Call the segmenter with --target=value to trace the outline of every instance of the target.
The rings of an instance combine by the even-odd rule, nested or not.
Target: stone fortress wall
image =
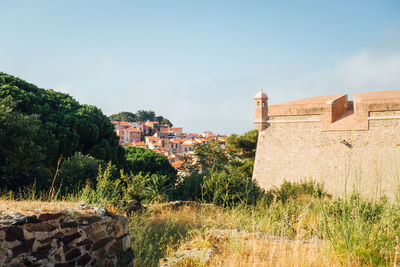
[[[311,179],[324,183],[326,190],[335,195],[342,195],[345,191],[349,192],[355,190],[366,196],[373,197],[379,196],[384,193],[392,197],[400,184],[400,90],[379,92],[354,94],[354,101],[348,101],[347,95],[334,95],[314,97],[272,106],[265,105],[265,109],[257,103],[264,101],[268,104],[268,97],[263,93],[256,94],[255,103],[256,114],[255,123],[259,131],[257,150],[253,176],[263,188],[268,189],[274,186],[279,186],[284,180],[291,181],[299,181],[303,179]]]
[[[53,213],[41,213],[30,215],[23,215],[19,213],[0,213],[0,266],[54,266],[58,267],[69,266],[133,266],[133,257],[127,217],[109,214],[106,210],[99,208],[90,208],[83,205],[81,212],[86,214],[65,212]]]

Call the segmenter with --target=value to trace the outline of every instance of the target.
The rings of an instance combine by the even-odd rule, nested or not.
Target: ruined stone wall
[[[268,189],[274,186],[279,186],[284,180],[291,181],[299,181],[303,179],[311,179],[322,182],[330,193],[338,195],[354,189],[365,195],[373,197],[384,193],[393,195],[400,182],[400,120],[398,119],[399,111],[388,111],[386,112],[370,112],[369,130],[363,131],[321,131],[321,120],[315,115],[298,116],[301,120],[295,122],[294,116],[283,116],[270,118],[268,128],[260,132],[258,142],[254,172],[254,177],[263,188]],[[291,122],[284,122],[285,119]]]
[[[41,213],[27,216],[17,213],[0,213],[0,266],[132,266],[133,253],[131,249],[131,242],[128,230],[128,219],[123,216],[112,215],[102,209],[96,209],[85,210],[86,215],[73,212],[49,213]]]

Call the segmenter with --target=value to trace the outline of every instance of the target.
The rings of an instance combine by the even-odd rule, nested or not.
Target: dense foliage
[[[61,163],[58,177],[56,177],[55,186],[59,190],[62,195],[79,192],[85,185],[89,185],[93,186],[96,185],[98,175],[99,171],[99,167],[103,169],[107,168],[107,163],[101,160],[88,155],[84,155],[77,151],[74,155],[66,159]],[[117,175],[117,171],[115,167],[113,167],[112,170],[114,177]]]
[[[175,179],[177,173],[175,169],[170,164],[167,157],[163,155],[153,151],[149,149],[137,147],[130,146],[125,148],[126,161],[126,170],[135,174],[138,174],[139,172],[153,174],[165,175],[171,177],[171,179]]]
[[[265,195],[263,191],[252,178],[252,172],[255,154],[255,149],[257,141],[257,131],[251,131],[241,136],[236,135],[232,135],[227,138],[226,144],[216,141],[212,141],[208,143],[195,145],[194,150],[194,159],[189,167],[184,167],[192,173],[182,178],[176,187],[175,198],[180,199],[200,200],[223,206],[233,206],[239,204],[254,204]]]
[[[27,115],[15,110],[15,104],[10,97],[0,99],[0,182],[3,186],[6,185],[10,188],[14,188],[27,183],[34,183],[36,178],[42,182],[47,182],[48,176],[43,168],[38,168],[46,157],[44,146],[44,139],[40,130],[40,121],[37,115]]]
[[[164,116],[156,116],[155,112],[150,110],[139,110],[136,114],[131,112],[122,112],[109,116],[109,119],[114,121],[118,121],[139,122],[146,122],[147,120],[152,121],[156,121],[160,123],[161,124],[168,124],[171,128],[173,125],[168,119],[163,117]]]
[[[43,182],[43,169],[48,175],[53,176],[59,158],[68,158],[78,151],[105,161],[111,161],[118,166],[124,165],[124,152],[118,143],[118,139],[109,120],[99,109],[94,106],[80,104],[69,95],[51,90],[42,89],[13,76],[0,72],[0,84],[1,116],[2,120],[1,135],[3,139],[1,143],[1,179],[10,182],[2,185],[13,189],[18,182],[20,186],[29,183],[36,178]],[[17,178],[22,177],[22,184]]]

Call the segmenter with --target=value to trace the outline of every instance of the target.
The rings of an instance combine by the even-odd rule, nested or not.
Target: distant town
[[[184,133],[182,127],[171,127],[167,124],[161,124],[156,121],[137,122],[115,121],[111,121],[117,134],[119,137],[119,144],[122,146],[133,146],[147,148],[164,155],[167,156],[169,161],[174,168],[179,169],[184,163],[184,158],[191,157],[194,152],[194,145],[199,144],[204,144],[214,140],[219,142],[225,144],[226,135],[214,134],[210,131],[205,131],[201,134],[195,133]]]

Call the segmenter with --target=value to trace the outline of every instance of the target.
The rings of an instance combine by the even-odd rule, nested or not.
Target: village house
[[[139,142],[134,142],[130,145],[132,146],[144,148],[147,148],[147,146],[145,142],[141,141]]]
[[[124,128],[120,129],[117,129],[116,132],[119,137],[120,137],[119,141],[120,145],[125,146],[132,144],[133,142],[137,142],[141,141],[142,133],[140,130],[141,129],[133,128]]]
[[[119,141],[120,145],[147,148],[168,157],[169,162],[177,169],[183,164],[182,158],[187,157],[191,157],[194,153],[194,146],[197,144],[205,144],[211,140],[223,141],[225,136],[214,134],[210,131],[206,131],[202,134],[190,133],[183,133],[183,128],[179,127],[172,128],[165,124],[160,124],[154,121],[140,122],[131,122],[111,121],[117,134],[120,138]]]

